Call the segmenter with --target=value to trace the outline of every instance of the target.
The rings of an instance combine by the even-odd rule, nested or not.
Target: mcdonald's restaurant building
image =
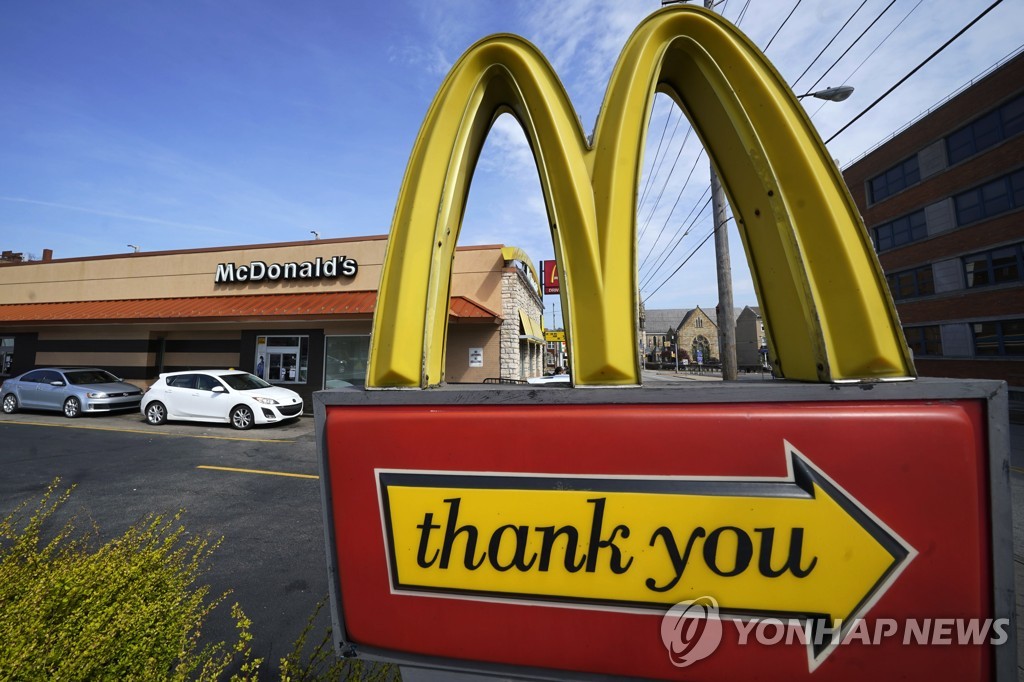
[[[209,368],[241,368],[301,393],[308,403],[313,390],[364,383],[372,321],[387,238],[382,236],[174,251],[133,253],[56,260],[44,251],[44,260],[0,264],[0,380],[40,366],[98,366],[145,388],[164,372]],[[454,259],[447,333],[446,382],[477,383],[493,378],[522,379],[543,374],[542,302],[536,270],[527,255],[517,248],[497,245],[458,248]]]

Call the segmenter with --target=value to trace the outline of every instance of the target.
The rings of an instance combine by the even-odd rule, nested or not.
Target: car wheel
[[[18,402],[17,398],[14,394],[10,393],[3,396],[2,407],[3,412],[7,414],[14,414],[18,409]]]
[[[165,406],[156,400],[147,406],[145,412],[146,422],[152,425],[160,425],[165,423],[167,419],[167,412]]]
[[[78,398],[71,396],[64,401],[63,408],[64,415],[69,418],[75,418],[81,416],[81,404]]]
[[[237,406],[230,412],[230,422],[232,427],[239,430],[245,430],[251,428],[254,423],[254,415],[252,410],[246,406]]]

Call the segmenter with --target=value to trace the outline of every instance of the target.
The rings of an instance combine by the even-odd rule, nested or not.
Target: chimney
[[[51,261],[53,257],[53,253],[52,249],[43,249],[42,256],[41,260],[45,262],[47,261]]]

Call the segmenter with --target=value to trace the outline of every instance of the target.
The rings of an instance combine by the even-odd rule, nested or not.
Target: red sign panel
[[[543,285],[543,294],[560,294],[559,282],[559,278],[557,266],[557,261],[552,260],[541,261]]]
[[[346,641],[363,648],[408,656],[633,677],[699,680],[764,679],[988,679],[993,665],[993,647],[1014,639],[1008,624],[994,620],[984,409],[981,401],[607,405],[327,405],[324,442],[340,606]]]

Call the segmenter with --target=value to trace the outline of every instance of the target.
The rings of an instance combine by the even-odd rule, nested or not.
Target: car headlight
[[[279,401],[269,398],[257,396],[254,396],[253,399],[262,404],[271,405],[277,405]]]
[[[101,392],[89,392],[86,394],[88,398],[96,399],[97,398],[106,398],[108,394]]]

